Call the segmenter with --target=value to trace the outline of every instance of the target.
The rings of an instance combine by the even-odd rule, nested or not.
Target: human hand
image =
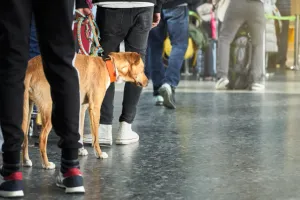
[[[159,13],[154,13],[153,17],[152,28],[156,27],[156,25],[157,27],[161,19],[161,14]]]
[[[80,8],[76,10],[80,13],[76,13],[76,19],[80,17],[84,17],[85,16],[85,17],[91,17],[93,19],[94,17],[90,8]],[[84,24],[87,23],[87,19],[84,22]],[[81,13],[81,14],[78,14]],[[84,15],[84,16],[81,16]],[[82,15],[81,14],[82,14]]]

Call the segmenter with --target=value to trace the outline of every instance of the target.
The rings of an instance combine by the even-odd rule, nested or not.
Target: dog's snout
[[[147,87],[148,85],[148,79],[144,73],[139,75],[138,74],[136,81],[137,86],[142,87]]]

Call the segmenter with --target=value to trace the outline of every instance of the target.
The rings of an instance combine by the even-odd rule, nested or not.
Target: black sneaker
[[[175,101],[175,96],[174,98],[175,94],[174,91],[170,85],[166,83],[164,84],[163,84],[159,90],[160,95],[162,96],[164,100],[163,103],[164,106],[170,109],[174,109],[176,108]]]
[[[15,197],[23,197],[24,195],[23,189],[22,172],[15,172],[11,174],[11,175],[3,177],[4,180],[5,181],[1,183],[0,188],[0,197],[10,198]]]
[[[56,179],[56,185],[61,188],[65,188],[65,192],[68,193],[85,193],[85,190],[83,184],[83,178],[81,173],[79,169],[77,168],[72,168],[67,170],[67,172],[63,174],[60,172]]]

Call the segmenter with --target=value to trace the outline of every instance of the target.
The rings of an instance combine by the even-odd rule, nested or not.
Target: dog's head
[[[148,83],[148,80],[144,72],[144,64],[142,60],[140,55],[138,53],[128,52],[124,52],[120,53],[110,53],[109,55],[112,59],[118,71],[118,77],[127,82],[132,82],[142,87],[146,87]]]

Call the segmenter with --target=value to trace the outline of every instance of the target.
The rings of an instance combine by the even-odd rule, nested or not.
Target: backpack
[[[251,77],[251,65],[252,51],[251,38],[249,34],[248,29],[246,25],[243,25],[239,30],[234,40],[231,45],[230,55],[229,80],[228,89],[248,89],[252,82]]]

